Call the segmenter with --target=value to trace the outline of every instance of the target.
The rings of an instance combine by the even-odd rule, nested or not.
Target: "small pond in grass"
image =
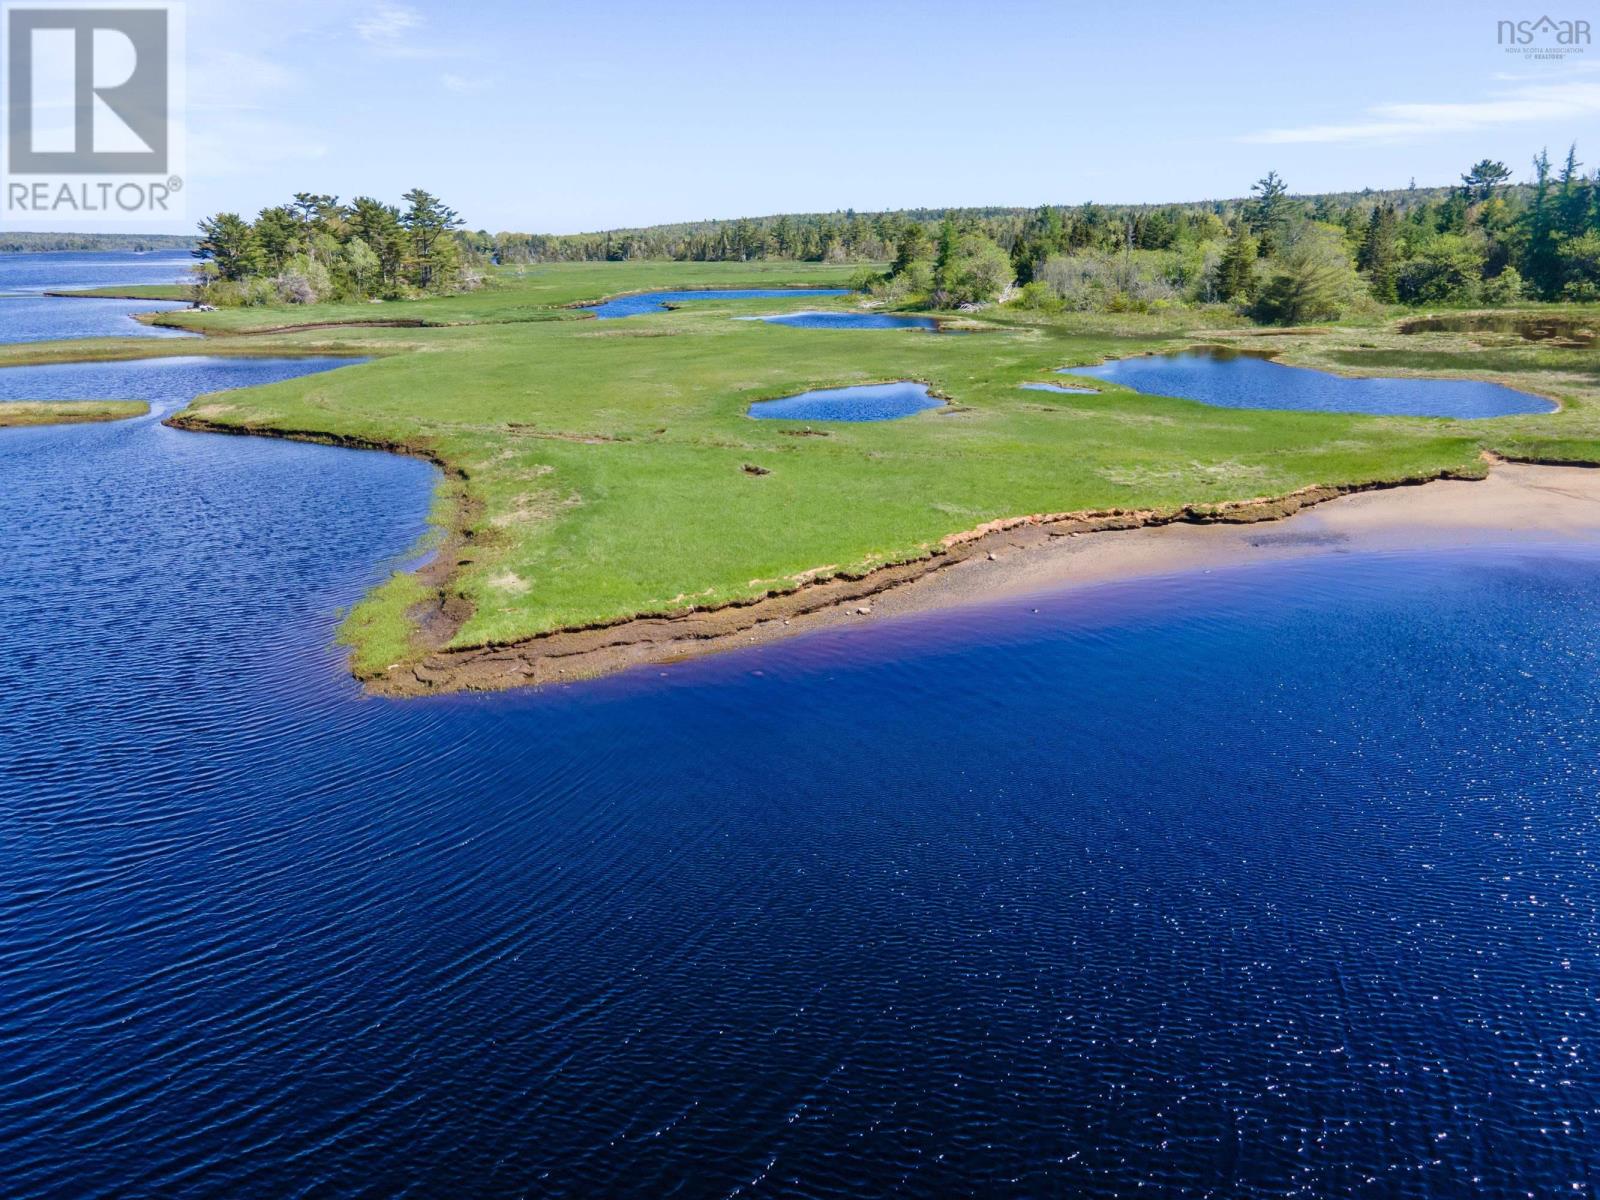
[[[863,329],[874,330],[897,329],[918,329],[936,333],[941,331],[938,321],[933,317],[867,312],[803,311],[794,313],[747,318],[773,324],[812,329]]]
[[[1399,332],[1404,335],[1439,332],[1508,335],[1530,342],[1537,342],[1568,349],[1590,349],[1600,342],[1600,320],[1567,318],[1545,315],[1468,313],[1408,320],[1399,326]]]
[[[1206,347],[1179,353],[1117,359],[1095,366],[1070,368],[1062,373],[1108,381],[1143,393],[1184,398],[1222,407],[1428,417],[1472,418],[1549,413],[1558,407],[1547,399],[1488,382],[1456,379],[1426,379],[1387,377],[1349,377],[1318,370],[1284,365],[1259,355]]]
[[[613,319],[667,311],[671,306],[687,302],[785,298],[846,295],[846,289],[807,289],[783,288],[779,289],[720,289],[661,291],[618,297],[590,307],[590,311],[599,319]]]
[[[1064,394],[1098,394],[1100,389],[1062,385],[1044,382],[1027,382],[1019,386],[1025,390],[1043,391]]]
[[[925,385],[911,382],[891,383],[816,390],[774,400],[756,402],[750,406],[749,415],[759,419],[776,419],[859,422],[892,420],[944,405],[944,401],[932,396]]]

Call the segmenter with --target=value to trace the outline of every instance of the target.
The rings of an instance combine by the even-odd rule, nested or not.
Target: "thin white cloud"
[[[1326,124],[1270,129],[1242,135],[1238,140],[1256,144],[1383,142],[1405,141],[1428,136],[1477,130],[1496,126],[1541,121],[1571,121],[1600,115],[1600,83],[1571,80],[1561,82],[1525,85],[1501,90],[1490,99],[1474,102],[1396,103],[1373,106],[1365,112],[1365,119],[1345,124]]]
[[[385,58],[413,60],[460,58],[462,52],[426,36],[428,29],[426,18],[415,9],[396,4],[382,3],[354,21],[354,28],[370,52]]]
[[[381,49],[391,49],[399,45],[410,34],[422,28],[424,21],[420,13],[411,8],[394,4],[381,4],[356,20],[353,25],[357,33],[368,44]]]

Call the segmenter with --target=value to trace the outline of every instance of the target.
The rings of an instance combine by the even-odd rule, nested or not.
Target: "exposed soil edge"
[[[1037,514],[998,520],[950,536],[923,555],[857,573],[842,572],[724,604],[641,614],[619,620],[557,630],[513,643],[438,650],[366,681],[370,693],[396,697],[463,691],[489,691],[589,678],[636,666],[671,661],[747,644],[758,627],[770,636],[802,618],[870,601],[874,597],[999,547],[1013,530],[1039,526],[1050,536],[1156,527],[1174,524],[1243,524],[1278,521],[1317,504],[1359,493],[1422,485],[1440,480],[1480,480],[1485,470],[1447,469],[1428,475],[1341,485],[1307,487],[1276,497],[1165,509],[1111,509]]]
[[[470,601],[450,586],[457,570],[469,562],[472,527],[482,507],[467,491],[468,475],[425,446],[318,431],[216,422],[179,413],[163,423],[188,431],[266,437],[401,454],[431,463],[446,477],[450,510],[442,543],[416,574],[430,591],[430,601],[412,612],[419,658],[369,675],[353,670],[374,696],[409,697],[465,691],[491,691],[592,678],[636,666],[680,660],[746,644],[754,630],[780,635],[792,622],[862,602],[988,552],[1015,530],[1034,527],[1051,537],[1186,524],[1247,524],[1281,521],[1311,507],[1346,496],[1420,486],[1441,480],[1480,481],[1495,462],[1600,468],[1600,462],[1483,452],[1484,469],[1448,468],[1428,474],[1339,485],[1313,485],[1278,496],[1166,509],[1114,509],[1043,513],[996,520],[946,537],[925,555],[859,572],[840,572],[724,604],[640,614],[618,620],[556,630],[511,643],[443,649],[472,613]]]
[[[441,472],[440,493],[447,504],[442,537],[425,562],[411,573],[428,590],[429,598],[409,613],[415,627],[414,641],[417,655],[426,654],[447,642],[472,614],[471,601],[450,586],[458,570],[470,561],[473,532],[481,516],[482,504],[468,489],[468,473],[451,464],[427,446],[312,430],[287,429],[243,423],[223,423],[180,412],[162,421],[167,427],[192,432],[264,437],[396,454],[426,461]],[[352,673],[370,682],[371,678],[357,669],[353,650],[350,657]]]

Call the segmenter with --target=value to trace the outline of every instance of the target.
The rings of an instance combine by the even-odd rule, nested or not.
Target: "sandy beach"
[[[1489,541],[1555,541],[1600,536],[1600,469],[1496,462],[1483,480],[1446,479],[1333,496],[1307,495],[1290,515],[1281,516],[1282,500],[1240,506],[1238,518],[1212,524],[1180,520],[1148,524],[1132,513],[1109,520],[1062,514],[972,534],[932,559],[882,569],[858,580],[830,580],[748,604],[701,612],[645,617],[605,627],[565,631],[508,647],[436,652],[418,664],[368,682],[377,694],[410,695],[459,690],[491,690],[570,681],[757,644],[821,628],[869,626],[905,616],[1099,584],[1334,553],[1440,549]],[[1096,528],[1114,522],[1136,525],[1131,528]]]

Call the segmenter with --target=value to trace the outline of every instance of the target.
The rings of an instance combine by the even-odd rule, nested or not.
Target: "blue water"
[[[235,388],[256,386],[355,364],[365,360],[340,357],[259,358],[204,356],[174,356],[125,362],[60,364],[0,368],[0,402],[16,400],[130,399],[155,401],[162,415],[177,410],[195,396]]]
[[[1589,1196],[1600,1173],[1600,823],[1600,546],[1519,540],[1427,554],[1339,555],[1123,584],[839,631],[549,692],[394,702],[362,698],[330,640],[337,613],[406,553],[424,529],[433,471],[390,455],[171,431],[153,419],[0,433],[0,1194],[28,1197],[532,1196],[949,1197]],[[80,394],[165,392],[163,412],[219,375],[154,380],[142,362]]]
[[[917,329],[939,333],[939,322],[933,317],[867,312],[806,311],[796,313],[765,316],[758,319],[767,323],[810,329]]]
[[[909,382],[890,383],[815,390],[777,399],[750,404],[749,416],[759,419],[770,419],[863,422],[897,419],[930,409],[944,406],[945,402],[932,396],[925,385]]]
[[[1062,394],[1098,394],[1098,389],[1083,387],[1074,387],[1041,382],[1027,382],[1019,385],[1022,389],[1057,393]]]
[[[42,296],[43,291],[139,284],[166,284],[181,281],[195,261],[187,253],[64,253],[0,255],[0,343],[100,337],[190,337],[185,331],[145,325],[134,320],[132,314],[188,307],[175,302],[84,299],[64,300]]]
[[[1401,378],[1357,378],[1277,363],[1258,356],[1228,351],[1201,350],[1171,354],[1116,359],[1097,366],[1067,368],[1063,373],[1101,379],[1145,393],[1185,398],[1223,407],[1352,413],[1356,414],[1472,418],[1552,412],[1553,402],[1497,384],[1473,381]]]
[[[763,299],[846,295],[846,289],[813,289],[786,288],[782,289],[717,289],[653,292],[615,298],[587,309],[600,319],[620,318],[665,311],[672,305],[697,301]]]

